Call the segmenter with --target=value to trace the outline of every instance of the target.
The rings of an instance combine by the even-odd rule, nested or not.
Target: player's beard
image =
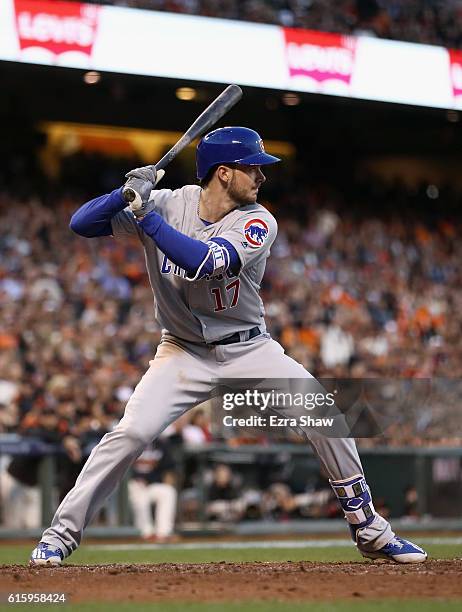
[[[247,205],[256,202],[257,195],[258,191],[254,195],[254,191],[249,188],[245,189],[245,188],[237,184],[236,176],[237,175],[233,174],[228,189],[228,195],[230,199],[236,203],[236,207]]]

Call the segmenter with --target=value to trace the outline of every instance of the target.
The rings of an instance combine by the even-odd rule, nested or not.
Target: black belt
[[[233,334],[225,338],[210,343],[208,344],[215,345],[225,345],[237,343],[241,341],[241,332],[236,332]],[[261,334],[260,328],[257,326],[248,331],[248,336],[245,341],[252,339],[257,336]]]

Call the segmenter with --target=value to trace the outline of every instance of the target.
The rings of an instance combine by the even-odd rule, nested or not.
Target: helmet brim
[[[246,165],[268,165],[282,161],[278,158],[265,152],[260,152],[253,155],[248,156],[234,162],[239,164]]]
[[[267,165],[279,162],[282,160],[265,152],[259,152],[254,154],[240,159],[234,160],[229,160],[217,161],[212,165],[207,168],[207,172],[197,173],[197,178],[202,181],[208,173],[213,169],[220,165],[238,164],[239,165]]]

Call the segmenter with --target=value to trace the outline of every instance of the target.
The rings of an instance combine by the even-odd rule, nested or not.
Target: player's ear
[[[223,184],[227,185],[231,181],[232,175],[232,170],[231,166],[219,165],[216,170],[216,174],[219,179]]]

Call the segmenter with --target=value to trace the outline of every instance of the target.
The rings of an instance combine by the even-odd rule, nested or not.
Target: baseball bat
[[[243,94],[242,90],[237,84],[231,84],[205,109],[176,143],[155,165],[157,171],[164,168],[188,145],[196,138],[201,136],[232,108],[241,98]],[[126,202],[129,203],[135,200],[137,194],[133,189],[128,187],[123,189],[123,195]]]

